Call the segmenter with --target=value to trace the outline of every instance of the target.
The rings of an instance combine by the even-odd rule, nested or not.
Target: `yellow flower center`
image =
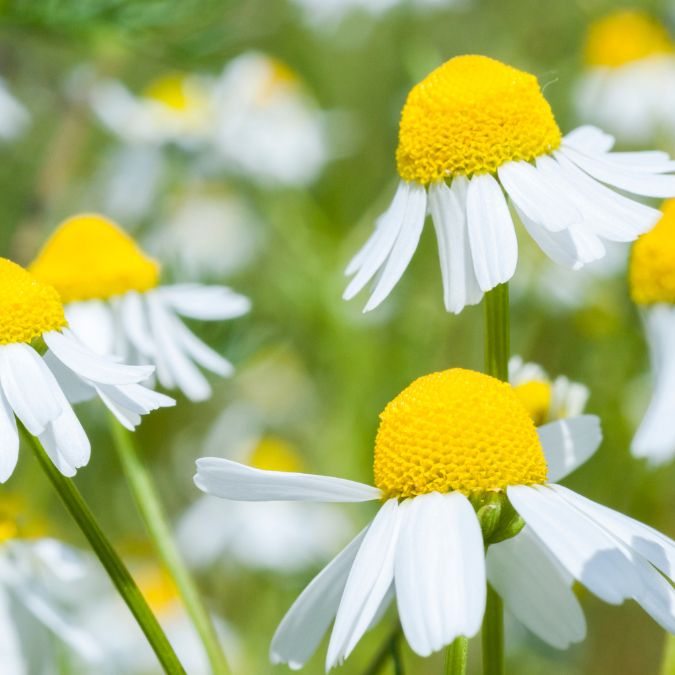
[[[0,544],[18,538],[28,539],[43,536],[47,533],[47,528],[42,518],[36,517],[28,505],[25,499],[17,495],[5,493],[0,501]]]
[[[533,421],[511,386],[487,375],[463,369],[453,369],[420,377],[389,403],[381,415],[375,447],[374,471],[376,484],[386,496],[404,498],[435,491],[442,492],[459,491],[467,495],[477,492],[503,489],[510,485],[545,483],[547,475],[547,466]]]
[[[633,301],[638,304],[675,303],[675,200],[668,200],[662,207],[663,215],[653,229],[639,237],[632,249],[629,271],[630,290]]]
[[[397,156],[398,172],[403,180],[427,184],[457,175],[469,175],[495,172],[500,165],[515,160],[530,161],[557,148],[561,140],[561,132],[534,76],[483,56],[460,56],[450,60],[430,74],[410,91],[401,115]]]
[[[139,587],[150,608],[155,615],[161,616],[174,608],[178,593],[175,584],[167,571],[162,566],[149,565],[140,569],[135,576]]]
[[[183,113],[202,106],[206,101],[206,94],[197,87],[195,82],[189,79],[185,74],[173,73],[158,77],[147,86],[144,92],[144,97],[160,103],[176,112]]]
[[[534,380],[512,387],[516,395],[527,410],[536,426],[542,425],[548,420],[550,409],[552,395],[552,391],[550,382]]]
[[[249,460],[249,465],[256,468],[274,471],[299,472],[303,471],[303,464],[292,446],[284,440],[271,436],[263,438],[254,450]]]
[[[0,344],[21,343],[29,343],[34,339],[49,331],[62,329],[67,325],[62,304],[56,289],[51,286],[36,279],[26,270],[9,260],[0,257]]]
[[[29,268],[37,278],[54,286],[60,293],[64,303],[94,299],[105,299],[131,291],[146,291],[157,286],[159,279],[159,265],[143,253],[133,240],[114,223],[99,215],[85,214],[72,217],[61,224],[51,236]]]
[[[601,66],[616,67],[654,55],[671,53],[675,50],[673,43],[664,26],[645,13],[638,11],[626,10],[613,13],[592,24],[588,32],[585,48],[585,62],[591,66]]]

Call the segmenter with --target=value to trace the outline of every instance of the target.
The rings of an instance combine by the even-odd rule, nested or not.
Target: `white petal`
[[[90,400],[95,397],[96,393],[92,385],[86,382],[63,364],[52,352],[48,350],[43,357],[44,362],[54,375],[58,383],[60,388],[70,403],[75,404]]]
[[[19,438],[14,414],[6,398],[1,389],[0,391],[0,483],[4,483],[12,474],[16,466],[18,460],[19,446]]]
[[[596,155],[590,156],[573,148],[567,148],[563,146],[556,153],[562,154],[595,179],[631,193],[645,196],[666,198],[675,196],[675,176],[670,175],[650,174],[640,171],[631,171],[629,166],[624,162],[617,164],[611,163],[611,155],[600,156]]]
[[[545,455],[548,468],[548,481],[557,482],[566,476],[588,460],[596,451],[602,440],[602,435],[599,418],[593,415],[579,415],[540,426],[537,431]]]
[[[61,415],[61,407],[55,394],[59,387],[53,375],[36,351],[26,344],[13,343],[0,346],[0,382],[8,403],[29,432],[34,435],[42,433],[49,422]]]
[[[380,509],[367,531],[352,565],[339,606],[329,644],[326,660],[326,671],[346,659],[370,625],[380,606],[392,582],[394,574],[394,560],[400,519],[397,499],[390,499]]]
[[[485,292],[510,279],[515,271],[518,253],[515,229],[502,191],[496,180],[489,174],[474,176],[470,181],[467,196],[467,214],[469,239],[476,277],[480,288]]]
[[[107,384],[127,384],[140,382],[148,378],[155,369],[150,366],[133,366],[117,363],[111,359],[94,353],[78,340],[67,328],[61,332],[51,331],[43,335],[44,341],[56,357],[65,365],[78,375],[93,382]]]
[[[7,592],[4,588],[0,587],[0,657],[4,672],[8,675],[29,675],[29,664],[23,653],[21,646],[21,638],[19,633],[17,627],[11,604],[11,600]]]
[[[583,640],[586,633],[586,623],[582,609],[572,589],[572,579],[569,575],[542,545],[527,525],[519,534],[512,538],[489,547],[487,554],[487,573],[489,581],[502,598],[508,610],[527,628],[544,641],[559,649],[566,649],[570,644]]]
[[[349,264],[346,271],[347,275],[357,272],[347,287],[342,298],[348,301],[364,288],[382,266],[390,254],[396,240],[402,227],[409,197],[411,184],[404,181],[400,181],[394,197],[388,209],[378,218],[374,232],[364,246],[356,255]]]
[[[424,186],[412,183],[409,188],[407,201],[399,233],[388,257],[382,269],[381,275],[364,309],[367,312],[377,307],[388,295],[403,275],[418,245],[423,228],[426,214],[427,194]]]
[[[642,586],[641,581],[632,564],[614,538],[566,502],[551,487],[511,486],[507,491],[510,502],[541,541],[568,572],[597,596],[611,604],[620,604],[624,599],[637,596]]]
[[[143,298],[139,293],[132,291],[122,296],[118,306],[118,312],[126,335],[133,346],[139,353],[149,357],[153,356],[155,352],[155,346],[150,329],[147,314],[147,309],[144,304]]]
[[[559,193],[546,181],[544,175],[531,164],[524,161],[512,161],[502,165],[498,170],[499,180],[512,201],[529,219],[551,231],[559,231],[576,224],[580,224],[583,220],[580,212],[566,196]]]
[[[607,160],[617,165],[624,165],[628,167],[633,171],[643,171],[647,173],[667,173],[675,170],[675,163],[666,152],[658,151],[641,151],[639,152],[614,152],[607,156]]]
[[[176,285],[160,287],[156,292],[179,314],[186,317],[202,320],[224,320],[236,318],[250,312],[251,304],[249,299],[224,286],[207,286],[199,284],[178,284]]]
[[[195,484],[203,491],[225,499],[245,501],[325,501],[346,502],[355,502],[377,500],[381,494],[377,488],[349,480],[325,476],[290,472],[269,471],[255,468],[222,458],[201,458],[197,460],[197,473],[194,478]]]
[[[464,192],[460,185],[465,178],[459,177],[453,180],[452,189],[443,182],[434,183],[429,188],[429,208],[437,236],[444,292],[444,303],[447,310],[454,313],[460,313],[465,306],[476,304],[481,300],[482,294],[474,273],[467,230]]]
[[[78,338],[82,342],[99,355],[109,355],[114,353],[114,347],[115,325],[113,316],[110,306],[105,302],[97,300],[68,303],[64,309],[69,328]]]
[[[133,430],[140,422],[140,415],[144,415],[161,407],[171,407],[175,405],[175,401],[167,396],[137,384],[130,385],[100,385],[96,387],[96,391],[106,405],[126,428]]]
[[[589,125],[584,125],[575,129],[564,136],[563,141],[565,145],[576,148],[583,151],[590,151],[598,153],[607,152],[614,146],[615,138],[596,127]]]
[[[473,637],[480,628],[485,608],[486,588],[484,544],[477,517],[469,501],[459,493],[446,494],[432,493],[407,500],[401,504],[402,520],[395,560],[395,575],[396,593],[400,619],[407,640],[412,649],[421,656],[426,656],[450,643],[458,636]]]
[[[274,663],[286,663],[293,669],[300,669],[317,649],[325,633],[336,615],[349,573],[366,532],[365,528],[315,577],[296,600],[283,618],[273,637],[270,649],[270,660]]]

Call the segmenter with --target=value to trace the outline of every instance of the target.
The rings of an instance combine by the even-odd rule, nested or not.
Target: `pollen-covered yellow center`
[[[389,403],[381,415],[375,447],[374,472],[376,485],[389,497],[409,497],[434,491],[442,492],[459,491],[467,495],[475,492],[502,489],[510,485],[544,483],[547,476],[547,466],[533,421],[511,386],[487,375],[463,369],[453,369],[420,377]]]
[[[285,441],[276,437],[270,436],[262,439],[253,451],[249,460],[249,465],[259,469],[275,471],[298,472],[303,471],[303,464],[292,446]]]
[[[456,175],[469,175],[493,172],[501,165],[512,160],[531,160],[556,149],[561,143],[561,132],[534,76],[483,56],[460,56],[450,60],[430,74],[410,91],[401,115],[397,156],[398,172],[403,180],[427,184]]]
[[[24,269],[10,260],[0,258],[0,344],[21,343],[28,343],[46,332],[63,328],[67,325],[62,304],[56,289],[48,284],[40,282]]]
[[[159,264],[145,255],[131,238],[116,225],[102,216],[94,214],[85,214],[72,217],[61,224],[46,243],[29,269],[38,279],[51,284],[58,290],[64,303],[94,299],[105,299],[131,291],[146,291],[157,286],[159,279]]]
[[[540,426],[546,422],[549,416],[552,394],[552,390],[550,382],[536,380],[532,380],[513,387],[515,393],[527,410],[536,426]]]
[[[672,53],[675,46],[664,26],[644,12],[628,10],[613,13],[592,24],[588,32],[585,48],[585,62],[591,66],[599,66],[616,67],[654,55]]]
[[[668,200],[662,207],[663,215],[653,229],[639,237],[632,249],[629,271],[630,290],[633,301],[638,304],[670,303],[675,305],[675,200]]]

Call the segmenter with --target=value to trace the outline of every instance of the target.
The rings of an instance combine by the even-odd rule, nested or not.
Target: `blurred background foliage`
[[[228,324],[195,326],[201,336],[233,360],[238,370],[233,380],[215,381],[213,399],[198,406],[180,398],[178,407],[152,414],[137,433],[171,514],[176,518],[198,497],[190,477],[215,419],[232,404],[244,402],[257,408],[264,431],[293,444],[306,470],[370,482],[373,441],[381,409],[416,376],[453,366],[482,367],[481,308],[469,308],[458,317],[444,313],[434,234],[429,227],[407,274],[385,305],[367,316],[360,313],[364,298],[342,302],[344,266],[366,237],[393,192],[398,115],[408,89],[436,65],[459,53],[484,53],[536,74],[564,132],[576,125],[571,102],[572,87],[581,68],[584,33],[589,22],[622,4],[606,0],[571,0],[545,3],[525,0],[468,0],[422,8],[404,0],[380,15],[356,9],[334,26],[315,27],[306,21],[298,5],[280,0],[86,0],[5,0],[0,3],[0,73],[31,114],[30,126],[20,138],[3,144],[0,168],[0,254],[26,264],[58,221],[77,211],[105,209],[94,179],[119,140],[99,123],[76,85],[83,68],[93,78],[116,78],[136,93],[161,74],[178,71],[217,75],[231,59],[252,49],[277,58],[296,74],[321,109],[340,112],[342,128],[334,135],[334,157],[312,186],[266,186],[241,175],[204,176],[185,152],[171,147],[165,152],[170,171],[146,213],[135,222],[120,222],[142,241],[159,237],[181,191],[195,183],[213,192],[234,191],[255,217],[256,252],[251,262],[233,272],[194,280],[224,282],[253,299],[251,315]],[[541,288],[538,273],[551,264],[521,236],[522,260],[513,284],[512,351],[591,387],[589,410],[602,418],[606,439],[595,457],[567,481],[573,489],[675,535],[674,465],[653,471],[628,456],[629,441],[649,394],[647,354],[636,308],[629,301],[624,273],[589,284],[580,301],[568,305],[552,301]],[[633,603],[621,608],[606,606],[587,594],[583,598],[589,622],[588,639],[566,652],[556,652],[508,624],[509,673],[655,673],[664,635]],[[211,608],[226,621],[240,644],[239,673],[284,672],[266,662],[268,645],[279,619],[323,561],[299,573],[282,575],[231,564],[215,564],[199,577]],[[113,454],[101,410],[92,405],[83,412],[93,440],[92,460],[76,481],[124,553],[150,548]],[[3,492],[26,494],[49,515],[53,534],[84,546],[27,451]],[[341,671],[364,674],[395,623],[391,615],[358,648]],[[422,661],[403,647],[408,673],[440,673],[441,655]],[[656,0],[632,3],[669,22],[673,8]],[[355,530],[370,517],[374,506],[344,506]],[[191,280],[168,262],[164,268],[165,279]],[[306,667],[306,673],[323,673],[321,654]],[[218,451],[218,438],[211,437],[209,451]],[[345,541],[342,533],[335,540],[335,553]],[[227,454],[225,433],[220,451]]]

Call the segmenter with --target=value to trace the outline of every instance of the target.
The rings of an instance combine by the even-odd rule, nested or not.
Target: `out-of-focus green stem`
[[[171,645],[128,570],[112,546],[77,488],[72,481],[61,474],[51,461],[38,440],[22,427],[23,436],[30,444],[38,461],[69,512],[76,522],[109,575],[112,581],[134,616],[166,673],[170,675],[186,675]]]
[[[659,671],[659,675],[675,675],[675,635],[666,634],[660,670]]]
[[[364,675],[378,675],[390,660],[393,665],[394,671],[394,675],[404,675],[403,663],[400,650],[400,644],[401,630],[398,625],[375,656],[371,663],[364,672]]]
[[[177,548],[169,524],[153,481],[144,466],[138,454],[131,432],[122,427],[113,416],[109,415],[110,428],[115,447],[139,511],[148,531],[167,570],[173,579],[187,611],[202,641],[214,675],[226,675],[229,671],[225,655],[221,647],[211,618],[202,601],[195,583]]]
[[[468,648],[468,638],[460,636],[455,639],[447,648],[445,662],[445,675],[465,675],[467,666]]]

